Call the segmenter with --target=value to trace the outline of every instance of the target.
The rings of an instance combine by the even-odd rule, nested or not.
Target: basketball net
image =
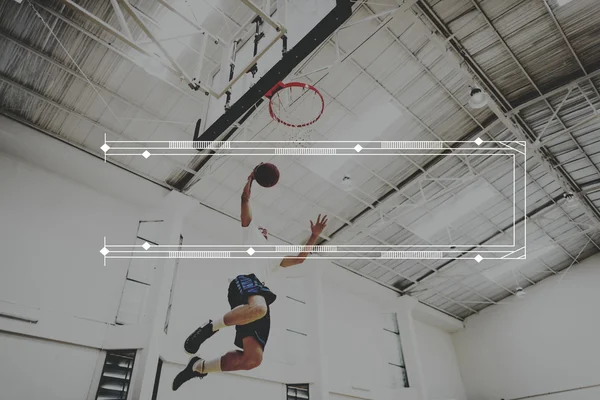
[[[281,138],[281,140],[288,142],[286,146],[297,148],[306,148],[311,146],[310,142],[312,139],[312,132],[315,130],[311,126],[299,128],[289,126],[275,121],[276,125],[276,131],[280,133],[276,136]]]
[[[292,82],[285,84],[280,82],[265,96],[269,98],[269,112],[272,119],[277,125],[276,130],[280,133],[277,135],[287,142],[289,146],[298,147],[309,147],[314,129],[313,124],[320,119],[324,110],[324,99],[318,90],[314,86],[299,82]]]

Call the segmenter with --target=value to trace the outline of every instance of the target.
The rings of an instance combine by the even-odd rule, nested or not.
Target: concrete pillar
[[[419,347],[417,340],[413,316],[413,312],[419,301],[409,296],[402,296],[396,302],[395,307],[404,359],[406,369],[410,387],[417,389],[420,400],[428,400],[429,398],[421,361]]]
[[[164,324],[167,313],[170,291],[175,269],[176,259],[168,258],[161,258],[154,261],[155,277],[149,292],[145,310],[142,319],[142,326],[145,332],[145,344],[136,361],[137,376],[133,388],[133,399],[144,399],[148,400],[151,398],[160,351],[164,334]],[[173,191],[166,196],[164,206],[160,211],[164,224],[160,244],[174,245],[178,243],[181,235],[184,217],[198,205],[197,201],[178,192]]]

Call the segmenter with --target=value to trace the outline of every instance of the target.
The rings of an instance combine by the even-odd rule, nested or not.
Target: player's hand
[[[247,201],[250,199],[252,182],[253,182],[254,178],[254,170],[248,177],[246,185],[244,187],[242,194],[242,200]]]
[[[326,226],[327,220],[327,215],[323,216],[322,218],[320,214],[319,213],[316,224],[312,220],[310,221],[311,227],[311,231],[314,236],[318,236],[322,233]]]

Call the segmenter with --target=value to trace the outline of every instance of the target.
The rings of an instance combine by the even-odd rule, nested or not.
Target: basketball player
[[[311,249],[326,226],[327,217],[319,215],[316,222],[310,221],[312,234],[306,244],[307,248],[295,257],[286,257],[274,263],[267,259],[257,260],[244,265],[252,270],[247,274],[238,275],[231,280],[228,291],[228,299],[232,310],[219,318],[209,321],[194,331],[185,341],[184,350],[192,355],[197,352],[201,344],[220,330],[230,326],[236,326],[235,345],[243,350],[232,351],[217,359],[207,360],[194,356],[183,370],[174,379],[172,387],[175,391],[184,383],[193,378],[203,378],[209,373],[254,369],[261,364],[270,329],[270,305],[276,300],[276,295],[265,286],[265,278],[280,267],[288,267],[303,263]],[[267,230],[254,224],[250,207],[251,186],[254,179],[254,172],[249,176],[241,197],[241,224],[243,229],[245,244],[252,245],[269,239]]]

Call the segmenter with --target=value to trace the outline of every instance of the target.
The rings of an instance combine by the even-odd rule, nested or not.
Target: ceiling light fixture
[[[523,298],[526,294],[522,287],[517,287],[515,290],[515,296],[518,298]]]
[[[342,178],[341,185],[345,191],[350,191],[353,189],[353,185],[351,177],[347,175],[346,175]]]
[[[469,104],[470,107],[476,109],[480,109],[486,106],[488,102],[488,97],[486,93],[482,89],[478,87],[471,87],[469,94],[470,95]]]

